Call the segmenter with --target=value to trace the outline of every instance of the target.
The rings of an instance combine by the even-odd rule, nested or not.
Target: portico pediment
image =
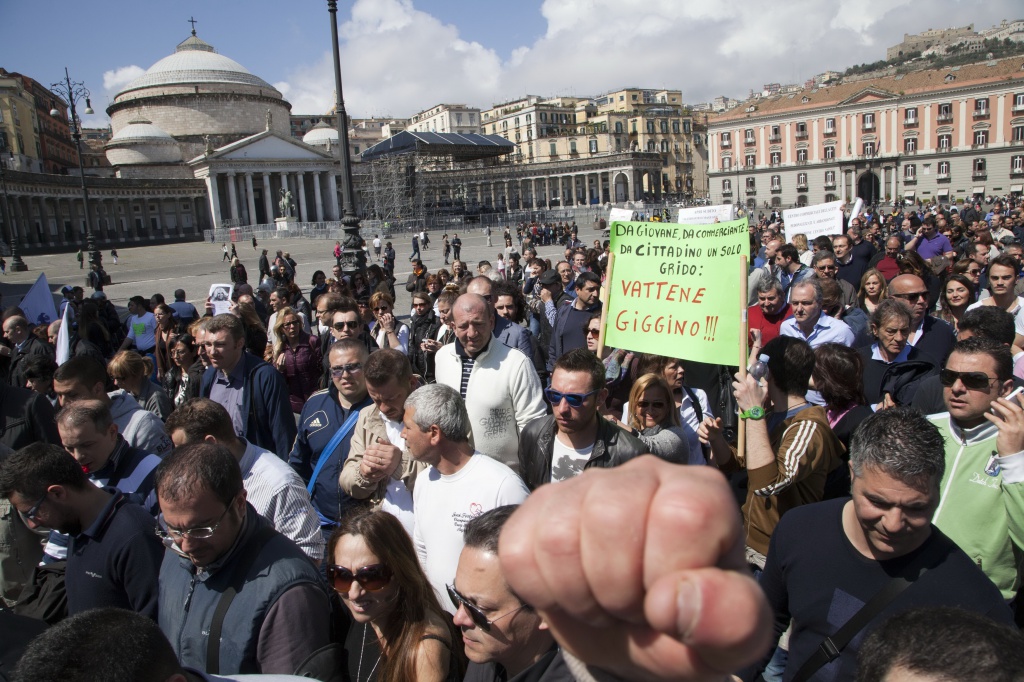
[[[215,161],[257,161],[261,160],[272,161],[333,161],[332,156],[292,138],[278,135],[271,131],[264,131],[258,134],[233,142],[189,161],[193,165],[199,163]]]
[[[891,100],[896,98],[896,94],[874,87],[868,87],[858,92],[839,103],[840,105],[859,104],[875,101]]]

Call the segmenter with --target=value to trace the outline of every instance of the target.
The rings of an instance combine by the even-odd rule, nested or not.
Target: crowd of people
[[[34,330],[16,306],[3,312],[0,460],[0,623],[21,660],[17,680],[69,679],[156,680],[259,674],[391,682],[419,680],[490,682],[611,679],[884,680],[897,669],[929,679],[1014,679],[1024,673],[1022,641],[1014,626],[1024,534],[1024,388],[1024,224],[1020,207],[997,201],[990,210],[925,207],[844,218],[844,234],[812,239],[788,234],[777,214],[750,221],[749,372],[599,345],[608,242],[582,243],[574,225],[523,225],[504,231],[505,248],[492,260],[448,260],[455,238],[441,237],[446,267],[431,273],[413,252],[409,311],[396,309],[393,247],[376,236],[366,273],[314,272],[304,288],[289,254],[262,255],[256,287],[225,247],[233,277],[229,313],[195,309],[184,293],[131,297],[124,321],[101,292],[62,291],[70,325],[69,360],[55,363],[61,321]],[[537,247],[562,244],[562,259],[540,258]]]

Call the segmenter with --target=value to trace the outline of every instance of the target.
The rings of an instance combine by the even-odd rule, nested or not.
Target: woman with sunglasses
[[[990,295],[988,291],[981,287],[981,278],[983,271],[983,267],[975,259],[967,257],[955,262],[952,268],[952,275],[961,275],[967,278],[972,285],[972,290],[974,294],[971,302],[975,302]]]
[[[302,319],[292,308],[286,307],[279,310],[274,327],[277,342],[273,350],[273,364],[285,378],[288,387],[289,401],[293,412],[299,414],[310,395],[318,389],[322,360],[318,341],[303,330]]]
[[[408,356],[408,349],[410,330],[406,324],[398,322],[393,312],[394,306],[394,298],[386,293],[378,291],[370,297],[370,306],[374,315],[374,321],[371,325],[371,334],[380,348],[392,348],[400,351]]]
[[[643,356],[638,364],[637,375],[642,376],[651,372],[664,377],[671,391],[672,398],[679,413],[681,423],[694,433],[689,440],[690,450],[700,449],[700,442],[696,432],[705,417],[713,417],[705,390],[685,386],[686,369],[680,359],[649,354]]]
[[[329,583],[349,609],[353,620],[345,641],[349,679],[353,682],[455,682],[463,679],[465,663],[457,631],[442,607],[419,563],[411,540],[399,520],[388,512],[360,509],[345,517],[328,542],[326,571]]]
[[[959,321],[969,306],[975,299],[975,286],[967,276],[960,274],[951,274],[947,279],[940,294],[939,307],[937,317],[952,325],[955,333],[958,329]]]
[[[689,429],[681,424],[679,413],[674,404],[670,387],[663,376],[651,373],[643,375],[634,382],[623,412],[624,423],[611,417],[607,418],[639,438],[649,449],[651,453],[667,461],[678,464],[707,464],[701,447],[691,450]]]

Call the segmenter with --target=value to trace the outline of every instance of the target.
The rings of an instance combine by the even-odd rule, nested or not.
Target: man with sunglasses
[[[857,290],[848,281],[837,279],[838,269],[836,256],[832,251],[823,250],[815,253],[812,258],[812,266],[818,279],[831,279],[836,280],[840,287],[842,295],[841,300],[844,309],[858,305]]]
[[[574,478],[586,468],[617,466],[648,451],[646,446],[636,438],[599,415],[598,407],[605,404],[607,394],[604,364],[592,353],[585,348],[578,348],[565,354],[555,362],[550,384],[544,393],[552,408],[553,414],[535,420],[524,429],[519,440],[519,472],[530,491],[546,483]]]
[[[945,439],[946,472],[941,481],[939,503],[932,522],[963,549],[1002,592],[1007,601],[1014,599],[1021,584],[1018,558],[1024,549],[1024,414],[1019,397],[1011,401],[1004,398],[1012,389],[1012,356],[1007,345],[989,339],[974,337],[956,343],[940,375],[947,412],[929,416]]]
[[[160,568],[160,626],[182,664],[214,674],[231,675],[243,672],[291,674],[314,652],[330,642],[331,603],[328,591],[312,561],[289,539],[276,531],[248,502],[238,461],[224,446],[203,442],[181,447],[164,459],[157,471],[157,495],[163,512],[160,533],[169,549]],[[220,634],[211,633],[218,605],[230,591],[235,593],[221,621]],[[211,670],[211,661],[219,662]]]
[[[14,453],[0,463],[0,496],[8,499],[30,529],[45,527],[71,536],[65,575],[68,615],[99,607],[110,606],[133,610],[156,620],[158,607],[158,587],[156,579],[164,551],[159,539],[153,534],[154,519],[146,510],[132,502],[116,489],[99,487],[90,481],[71,455],[58,446],[36,443]]]
[[[516,507],[504,506],[489,511],[469,521],[464,532],[465,546],[462,551],[453,583],[447,586],[449,596],[457,606],[453,622],[461,629],[466,656],[470,660],[463,682],[494,682],[521,681],[552,682],[573,680],[560,650],[547,625],[539,614],[510,589],[504,577],[498,554],[499,537],[502,529]]]
[[[951,325],[929,314],[931,297],[928,287],[922,278],[912,274],[903,274],[894,278],[889,284],[889,296],[906,302],[912,310],[910,333],[907,344],[942,363],[948,355],[955,341],[955,334]]]
[[[497,316],[491,302],[474,293],[467,293],[457,299],[452,308],[456,340],[435,353],[435,370],[437,382],[457,390],[466,402],[476,447],[480,451],[515,470],[519,467],[518,454],[521,432],[530,424],[546,413],[540,381],[531,361],[532,355],[527,355],[500,342],[493,333]],[[508,325],[524,329],[501,318]]]
[[[367,394],[363,370],[370,355],[364,346],[356,337],[339,339],[330,349],[328,356],[328,371],[332,382],[327,389],[312,394],[304,405],[299,418],[298,433],[289,456],[289,462],[305,483],[325,536],[329,534],[342,515],[357,504],[338,487],[338,478],[351,450],[352,437],[359,411],[373,404]],[[335,434],[347,428],[347,432],[338,439]]]

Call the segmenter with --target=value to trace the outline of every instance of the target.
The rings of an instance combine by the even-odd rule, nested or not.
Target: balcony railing
[[[776,143],[781,142],[781,135],[775,134],[777,135],[769,135],[768,140],[771,143]]]
[[[916,185],[917,183],[917,178],[915,177],[904,177],[903,180],[903,184],[906,185]]]
[[[782,190],[781,186],[772,186],[769,191],[773,194],[777,194],[782,192]]]
[[[1024,103],[1019,103],[1021,104],[1014,104],[1011,109],[1012,113],[1024,113]]]
[[[936,179],[940,182],[945,181],[949,181],[951,178],[949,173],[937,173]]]
[[[973,112],[973,119],[986,119],[990,117],[990,112],[988,108],[984,109],[980,109]]]
[[[835,189],[837,185],[835,181],[825,181],[824,186],[825,189]]]
[[[972,180],[985,180],[987,177],[987,171],[974,170],[972,173]]]
[[[953,122],[953,113],[939,113],[936,120],[941,123],[944,122]]]
[[[800,140],[807,140],[808,138],[808,133],[805,129],[805,131],[797,131],[795,134],[795,139],[799,141]]]
[[[747,187],[749,188],[746,188],[745,193],[748,195],[755,195],[756,193],[756,188],[751,187]]]
[[[828,129],[826,128],[822,134],[826,137],[833,137],[837,135],[837,129],[833,128],[834,129]]]
[[[804,182],[805,183],[798,183],[796,187],[798,191],[807,191],[808,189],[808,184]]]
[[[725,196],[732,196],[732,190],[730,189],[723,189],[722,191],[722,195]]]
[[[864,122],[862,125],[862,130],[865,131],[872,131],[876,128],[874,122]]]
[[[743,143],[747,146],[754,146],[756,143],[755,138],[745,138]]]
[[[903,123],[904,127],[918,127],[919,123],[918,119],[914,118],[915,119],[904,119]]]

